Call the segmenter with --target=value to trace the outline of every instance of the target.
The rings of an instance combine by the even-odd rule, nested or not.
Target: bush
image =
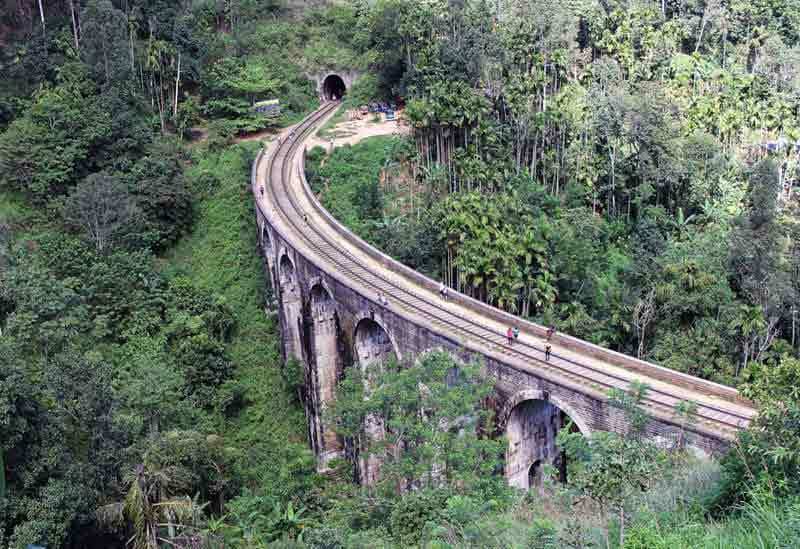
[[[378,81],[376,76],[372,74],[367,74],[360,77],[352,86],[348,91],[343,102],[345,107],[349,109],[356,108],[374,101],[379,100],[388,99],[381,91],[379,87]]]
[[[311,549],[345,549],[346,545],[345,536],[341,528],[337,528],[328,526],[322,526],[310,529],[304,532],[304,540],[307,547]]]
[[[150,148],[147,155],[137,161],[130,174],[130,186],[145,219],[145,231],[150,233],[150,239],[155,250],[163,250],[175,243],[179,238],[190,230],[194,217],[193,203],[180,161],[180,151],[173,142],[161,141]]]
[[[800,385],[800,360],[786,357],[778,364],[754,368],[749,375],[749,382],[742,387],[743,394],[755,400],[760,406],[759,413],[747,430],[740,432],[739,438],[722,461],[722,481],[720,491],[715,503],[717,510],[731,510],[740,502],[753,501],[753,496],[765,492],[777,498],[788,498],[800,495],[800,403],[797,389]]]
[[[390,528],[393,536],[408,544],[417,544],[424,538],[431,526],[440,523],[444,517],[444,509],[447,496],[446,492],[435,490],[427,490],[418,492],[410,492],[404,495],[400,501],[395,504],[390,516]]]
[[[527,549],[556,549],[560,547],[557,532],[555,526],[549,521],[542,519],[538,519],[533,522],[531,527],[527,545]]]

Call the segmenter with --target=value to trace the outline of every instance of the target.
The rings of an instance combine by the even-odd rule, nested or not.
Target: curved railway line
[[[339,103],[327,103],[306,118],[267,150],[260,152],[253,165],[252,184],[257,206],[274,231],[319,269],[375,303],[380,292],[388,298],[391,312],[449,339],[470,350],[496,359],[515,368],[530,372],[553,383],[602,399],[611,388],[626,389],[634,379],[646,383],[650,388],[643,403],[649,414],[668,423],[676,423],[675,406],[682,401],[693,401],[698,407],[689,430],[729,441],[755,416],[754,406],[739,396],[735,390],[628,357],[561,334],[553,338],[551,360],[544,361],[544,328],[452,291],[450,300],[444,301],[438,297],[438,283],[403,266],[368,245],[332,218],[313,194],[304,176],[304,143],[316,128],[334,113]],[[520,339],[512,347],[506,344],[505,328],[512,323],[520,327]]]

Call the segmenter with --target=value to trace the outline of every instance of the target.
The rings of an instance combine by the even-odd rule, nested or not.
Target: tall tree
[[[122,181],[105,173],[91,174],[74,189],[67,199],[64,212],[67,221],[82,230],[93,243],[99,253],[106,253],[132,228],[138,212],[133,198]]]
[[[89,0],[80,15],[82,35],[81,46],[81,57],[90,68],[95,79],[102,82],[107,86],[114,85],[120,87],[133,84],[130,81],[133,76],[127,57],[128,49],[127,19],[124,13],[114,7],[110,0]]]
[[[745,214],[735,220],[735,228],[731,241],[731,265],[736,277],[738,289],[751,306],[741,307],[731,326],[740,334],[741,346],[741,359],[740,368],[745,368],[750,360],[758,361],[773,343],[780,329],[780,322],[790,291],[789,264],[785,256],[786,244],[779,215],[778,197],[781,190],[777,165],[772,159],[765,159],[755,166],[749,177],[748,207]]]

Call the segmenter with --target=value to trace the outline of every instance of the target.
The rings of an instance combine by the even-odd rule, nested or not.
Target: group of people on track
[[[545,360],[549,362],[551,355],[552,347],[550,342],[556,330],[555,326],[552,325],[547,328],[546,333]],[[516,326],[509,326],[506,332],[507,341],[509,346],[511,346],[518,340],[520,332],[519,328]],[[443,300],[447,301],[449,297],[449,287],[440,281],[439,290],[439,295]]]
[[[556,329],[554,325],[552,325],[546,329],[545,361],[549,362],[551,355],[552,347],[550,343],[551,339],[555,333]],[[509,346],[512,346],[516,340],[518,340],[520,332],[518,326],[509,326],[507,330],[506,335]]]
[[[544,358],[545,362],[550,362],[550,357],[553,347],[550,343],[550,341],[556,332],[556,327],[551,324],[545,333],[547,337],[547,342],[544,347]],[[519,339],[519,328],[510,325],[506,331],[506,339],[508,339],[508,344],[513,345],[515,341]]]

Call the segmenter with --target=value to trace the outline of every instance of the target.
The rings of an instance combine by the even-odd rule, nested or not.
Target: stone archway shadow
[[[516,488],[528,490],[541,486],[542,465],[546,463],[558,466],[560,478],[565,481],[567,477],[566,456],[556,445],[557,432],[572,420],[572,425],[585,436],[589,436],[590,430],[582,418],[568,403],[543,391],[534,389],[524,389],[514,394],[505,404],[499,415],[498,426],[508,439],[508,445],[505,456],[504,474],[509,484]]]
[[[591,436],[592,431],[584,420],[573,407],[556,396],[551,394],[545,394],[545,392],[537,389],[525,389],[515,393],[506,401],[497,417],[497,428],[501,431],[505,431],[508,421],[514,409],[520,404],[526,401],[535,400],[548,402],[565,413],[573,422],[581,433],[586,437]]]
[[[375,312],[363,311],[353,317],[353,345],[357,344],[359,331],[360,326],[367,321],[374,322],[385,334],[389,341],[395,358],[399,363],[403,360],[398,346],[394,338],[386,326],[379,311],[377,306]],[[357,360],[358,356],[356,352],[353,357]]]
[[[376,357],[372,356],[366,360],[367,364],[363,364],[365,357],[362,350],[365,345],[376,345],[385,348],[380,354],[390,359],[391,355],[399,362],[401,361],[401,356],[397,345],[393,337],[383,323],[378,314],[373,314],[366,312],[357,316],[355,320],[355,328],[353,334],[354,357],[358,363],[362,363],[362,367],[373,362]],[[390,349],[386,349],[387,345]]]
[[[278,280],[281,285],[289,284],[294,287],[296,280],[296,272],[295,263],[287,249],[283,247],[281,247],[277,254],[276,260]]]

